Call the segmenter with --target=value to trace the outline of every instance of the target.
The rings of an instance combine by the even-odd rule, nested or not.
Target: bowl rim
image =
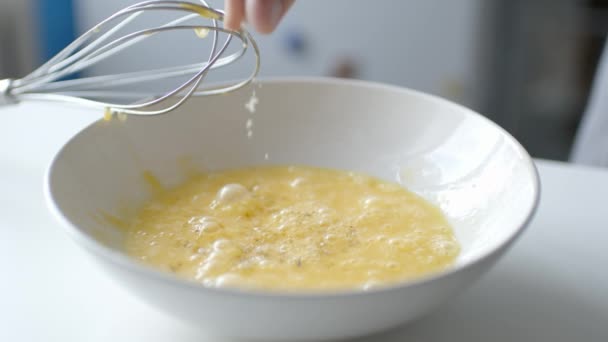
[[[372,81],[334,78],[330,77],[265,77],[257,78],[255,82],[265,84],[314,84],[365,87],[412,95],[448,105],[484,121],[508,138],[522,156],[530,170],[533,184],[533,202],[522,221],[517,224],[517,229],[494,248],[479,254],[459,265],[453,265],[443,270],[417,278],[365,289],[360,288],[328,290],[267,290],[251,288],[223,287],[213,287],[178,277],[143,264],[123,253],[102,244],[76,226],[64,215],[55,199],[52,183],[56,163],[69,145],[81,135],[100,122],[102,118],[87,125],[67,140],[55,154],[45,170],[43,190],[45,201],[52,215],[63,227],[67,234],[81,246],[96,256],[130,272],[175,286],[194,291],[208,291],[212,294],[224,296],[253,296],[284,300],[315,299],[369,295],[399,291],[408,288],[418,287],[453,276],[472,268],[486,260],[505,251],[525,230],[534,216],[539,206],[541,191],[540,177],[534,161],[522,145],[507,131],[486,117],[462,105],[435,95],[405,87]]]

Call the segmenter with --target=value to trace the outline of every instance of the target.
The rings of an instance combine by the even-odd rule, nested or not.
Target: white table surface
[[[204,335],[140,301],[111,281],[62,230],[47,212],[42,195],[43,173],[52,156],[64,141],[98,115],[75,110],[49,111],[36,103],[0,109],[0,341],[104,341],[147,341],[218,341]],[[530,227],[501,261],[475,285],[425,319],[390,332],[356,341],[534,341],[539,342],[608,341],[608,171],[538,160],[543,190],[540,208]]]

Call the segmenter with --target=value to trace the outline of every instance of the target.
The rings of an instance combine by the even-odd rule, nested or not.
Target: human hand
[[[226,29],[236,30],[240,29],[241,23],[246,20],[257,31],[261,33],[269,33],[273,32],[282,18],[294,2],[296,0],[225,0],[225,17],[224,24]]]

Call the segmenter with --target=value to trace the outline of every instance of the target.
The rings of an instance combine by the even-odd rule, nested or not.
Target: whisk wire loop
[[[259,72],[260,64],[259,49],[251,34],[244,29],[232,31],[219,26],[224,17],[223,11],[212,8],[203,0],[198,3],[183,1],[154,0],[137,3],[120,10],[99,23],[79,37],[57,54],[28,75],[20,79],[10,80],[0,80],[0,105],[29,100],[58,101],[98,108],[115,113],[142,115],[157,115],[169,112],[180,106],[191,96],[202,96],[222,94],[239,89],[252,82]],[[148,70],[87,77],[76,79],[66,79],[67,77],[83,71],[112,56],[152,36],[165,32],[183,30],[212,33],[211,49],[206,61],[179,66],[165,67]],[[231,65],[245,55],[251,46],[255,57],[253,70],[247,78],[235,83],[213,88],[202,88],[201,84],[211,70]],[[185,12],[185,15],[158,26],[145,28],[116,37],[117,33],[147,11],[172,11]],[[189,76],[187,80],[169,91],[154,95],[137,89],[137,85],[171,78]],[[242,43],[237,51],[227,54],[227,51],[234,37]],[[198,18],[209,20],[211,24],[186,25],[185,22]],[[123,98],[129,100],[126,104],[103,101],[109,98]],[[136,91],[119,91],[111,89],[128,85]],[[226,34],[226,38],[220,45],[219,34]],[[116,23],[105,32],[101,31],[112,23]]]

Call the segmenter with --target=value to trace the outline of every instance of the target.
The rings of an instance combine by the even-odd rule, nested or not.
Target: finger
[[[247,21],[253,26],[255,30],[261,33],[271,33],[276,27],[289,8],[294,2],[294,0],[246,0],[246,4],[245,6]]]
[[[224,28],[231,30],[239,30],[242,22],[245,17],[245,5],[244,0],[225,0],[225,9]]]
[[[283,17],[285,14],[293,4],[294,4],[295,0],[282,0],[284,5],[283,13]]]

